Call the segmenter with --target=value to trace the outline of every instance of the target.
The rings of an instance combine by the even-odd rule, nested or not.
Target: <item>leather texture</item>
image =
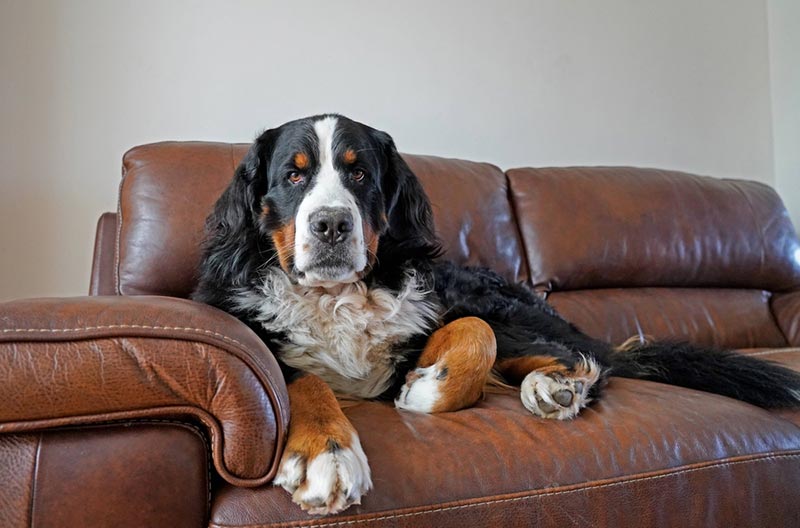
[[[776,295],[773,299],[772,306],[776,320],[787,340],[793,346],[800,346],[800,291]]]
[[[156,417],[198,420],[210,430],[216,471],[229,481],[246,487],[270,481],[275,472],[288,424],[288,398],[281,372],[273,356],[250,329],[225,312],[186,300],[150,297],[98,297],[17,301],[0,304],[0,407],[0,433],[14,433],[113,420]]]
[[[214,203],[229,182],[236,167],[247,151],[248,145],[238,144],[190,142],[167,142],[136,147],[125,154],[123,162],[124,177],[121,185],[118,218],[119,225],[115,280],[117,292],[128,295],[146,294],[187,297],[195,286],[204,222]],[[517,228],[513,218],[504,174],[495,165],[427,156],[403,155],[405,159],[421,180],[432,201],[438,233],[442,239],[448,258],[464,264],[491,266],[512,280],[525,280],[527,276]]]
[[[164,526],[177,527],[196,527],[205,525],[208,516],[210,484],[206,440],[197,428],[182,424],[163,422],[146,423],[138,422],[34,434],[0,435],[0,471],[3,476],[3,484],[0,488],[0,526],[7,528],[35,528],[72,526],[113,527]],[[140,468],[153,468],[146,472]]]
[[[474,408],[431,416],[395,410],[390,404],[367,402],[344,409],[358,431],[373,472],[374,491],[363,498],[361,504],[335,517],[312,520],[290,501],[289,495],[280,488],[268,487],[246,490],[226,485],[219,490],[212,509],[211,526],[282,526],[290,521],[317,526],[369,525],[412,526],[747,526],[792,525],[786,521],[800,519],[800,503],[796,500],[800,474],[800,435],[796,426],[766,411],[730,399],[651,382],[613,379],[602,399],[583,411],[577,419],[562,422],[537,419],[524,409],[517,394],[490,394]]]
[[[798,454],[739,457],[628,477],[608,479],[571,486],[554,485],[549,488],[435,505],[323,519],[288,522],[258,522],[254,524],[209,524],[215,528],[229,528],[236,526],[251,528],[316,526],[320,527],[365,526],[461,528],[468,527],[520,527],[561,528],[565,526],[590,527],[675,527],[696,528],[721,527],[796,526],[800,521],[795,492],[786,485],[798,485]]]
[[[707,287],[740,288],[779,291],[800,287],[800,244],[785,208],[774,190],[760,183],[736,180],[722,180],[670,171],[624,167],[574,167],[570,168],[516,169],[507,172],[513,201],[518,214],[533,286],[540,291],[552,291],[622,287]]]
[[[117,214],[108,212],[101,215],[97,224],[90,281],[89,295],[113,295],[117,292],[114,281],[115,247],[117,232]]]
[[[0,435],[0,472],[3,476],[3,484],[0,488],[0,525],[10,528],[29,528],[31,524],[31,506],[33,494],[33,482],[35,474],[36,459],[39,442],[39,436],[32,435]]]
[[[616,345],[620,344],[632,337],[656,339],[680,339],[703,345],[713,345],[730,348],[779,347],[786,346],[787,342],[770,309],[771,293],[759,290],[695,288],[617,288],[609,289],[552,292],[547,298],[560,314],[588,334]]]
[[[437,234],[441,238],[445,252],[444,257],[463,265],[490,267],[511,281],[516,282],[527,280],[528,274],[522,251],[519,233],[508,196],[508,189],[505,175],[494,165],[429,156],[403,155],[409,166],[420,179],[432,205]]]
[[[246,152],[246,146],[218,143],[189,142],[185,143],[167,142],[141,146],[128,151],[123,157],[123,179],[121,185],[117,219],[119,223],[116,256],[116,289],[118,293],[129,295],[151,294],[187,298],[194,287],[205,218],[231,179],[235,168]]]

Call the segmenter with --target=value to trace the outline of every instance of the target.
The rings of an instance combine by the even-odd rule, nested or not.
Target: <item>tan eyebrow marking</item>
[[[308,155],[302,152],[298,152],[293,159],[295,165],[300,169],[304,169],[308,168],[309,164],[309,159]]]
[[[357,157],[355,151],[351,149],[348,149],[344,152],[343,157],[343,161],[347,164],[351,164],[355,163]]]

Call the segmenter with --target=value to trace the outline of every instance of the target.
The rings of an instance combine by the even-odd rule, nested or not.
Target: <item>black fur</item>
[[[627,351],[615,354],[611,357],[612,373],[617,376],[661,382],[719,394],[744,401],[764,408],[797,407],[800,393],[796,392],[800,385],[797,372],[768,361],[715,348],[694,346],[690,344],[662,342],[642,345]]]
[[[775,364],[725,350],[699,347],[683,343],[650,343],[620,353],[606,343],[593,339],[559,316],[554,309],[522,285],[512,284],[490,270],[460,267],[439,258],[440,246],[435,234],[431,206],[417,178],[399,155],[389,135],[338,115],[341,142],[359,150],[361,168],[371,176],[367,184],[351,185],[363,215],[380,238],[376,262],[364,279],[368,284],[398,288],[409,267],[425,278],[442,310],[442,324],[467,316],[482,317],[493,329],[497,338],[498,360],[539,354],[554,357],[570,369],[583,357],[593,358],[605,368],[603,377],[610,375],[657,381],[730,396],[763,407],[795,407],[800,403],[800,374]],[[229,300],[235,289],[257,285],[266,266],[275,266],[278,255],[270,234],[293,217],[302,196],[302,186],[288,186],[285,181],[286,170],[295,170],[290,161],[293,152],[315,140],[310,128],[319,116],[291,122],[262,134],[253,145],[209,217],[198,286],[192,298],[224,309],[249,324],[277,352],[284,337],[266,332]],[[421,335],[396,348],[396,389],[414,364],[428,336]],[[594,386],[594,397],[603,384]]]

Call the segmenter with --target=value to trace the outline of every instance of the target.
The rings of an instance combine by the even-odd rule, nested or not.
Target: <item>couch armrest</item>
[[[213,464],[224,479],[237,486],[256,486],[270,481],[277,469],[288,425],[289,407],[285,384],[277,363],[262,341],[245,325],[220,310],[191,301],[164,297],[129,297],[111,296],[13,301],[0,304],[0,433],[14,433],[75,425],[144,418],[190,419],[205,424],[211,437]]]
[[[775,319],[788,342],[792,346],[800,346],[800,291],[795,291],[789,293],[775,294],[772,300],[771,306]]]

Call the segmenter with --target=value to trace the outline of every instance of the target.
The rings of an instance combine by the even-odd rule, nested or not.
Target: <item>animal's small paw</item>
[[[409,372],[406,378],[406,382],[402,387],[399,395],[395,400],[395,406],[400,409],[426,413],[434,412],[437,407],[442,396],[442,389],[444,382],[448,375],[447,367],[440,368],[438,364],[422,368],[417,368]]]
[[[521,384],[521,399],[524,406],[535,415],[543,418],[564,420],[573,418],[590,402],[588,395],[590,388],[599,380],[601,372],[599,365],[589,359],[581,363],[573,372],[563,373],[554,372],[546,373],[535,371],[531,372],[526,376]]]
[[[284,453],[278,474],[273,481],[273,485],[279,485],[292,494],[292,500],[304,510],[313,515],[326,515],[340,512],[354,504],[360,504],[362,496],[371,489],[372,484],[369,466],[357,434],[353,433],[350,445],[346,447],[340,445],[332,439],[328,441],[326,450],[315,454],[296,451],[288,451]]]

